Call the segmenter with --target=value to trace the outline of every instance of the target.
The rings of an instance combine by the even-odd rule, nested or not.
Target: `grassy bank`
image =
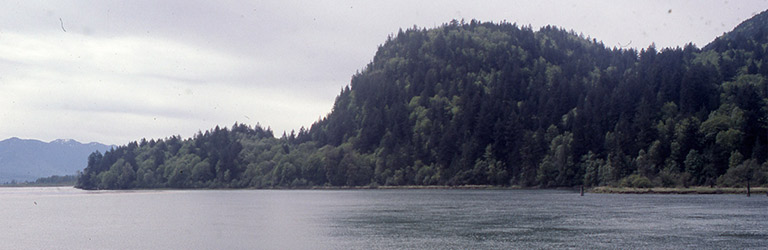
[[[588,192],[595,193],[609,193],[632,194],[746,194],[746,188],[720,187],[682,187],[668,188],[664,187],[646,188],[611,187],[603,186],[601,187],[596,187],[588,189]],[[768,191],[768,187],[751,187],[751,195],[765,195]]]

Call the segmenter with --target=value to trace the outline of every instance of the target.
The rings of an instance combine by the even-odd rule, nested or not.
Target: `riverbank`
[[[260,188],[263,190],[377,190],[427,190],[442,189],[465,190],[569,190],[578,193],[579,187],[567,188],[549,188],[510,186],[476,185],[462,185],[458,186],[440,185],[421,186],[417,185],[391,186],[375,185],[369,186],[321,186],[299,187],[282,187]],[[746,194],[746,188],[720,187],[690,187],[686,188],[682,187],[668,188],[662,187],[646,188],[613,187],[605,186],[597,187],[585,188],[584,193],[604,193],[627,194]],[[257,189],[255,188],[186,188],[182,189],[170,188],[153,188],[149,189],[129,189],[132,190],[227,190],[250,189]],[[765,195],[768,191],[768,187],[751,187],[751,195]],[[36,185],[41,187],[44,185]]]
[[[297,189],[302,189],[325,190],[338,190],[361,189],[403,189],[472,189],[495,190],[501,190],[518,189],[522,189],[517,186],[504,186],[482,185],[462,185],[458,186],[438,185],[421,186],[417,185],[390,186],[385,186],[380,186],[315,186],[307,188],[294,188]]]
[[[689,188],[682,187],[668,188],[664,187],[646,188],[613,187],[601,186],[603,187],[596,187],[586,190],[591,193],[607,193],[630,194],[746,194],[747,192],[746,188],[720,187],[687,187]],[[765,195],[768,191],[768,187],[752,187],[750,191],[752,195]]]

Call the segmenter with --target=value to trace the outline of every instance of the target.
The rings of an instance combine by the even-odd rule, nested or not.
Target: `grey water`
[[[523,249],[538,248],[617,249],[729,249],[768,248],[768,197],[732,195],[644,195],[588,194],[582,197],[575,192],[546,190],[243,190],[83,191],[68,187],[48,188],[0,188],[0,249]]]

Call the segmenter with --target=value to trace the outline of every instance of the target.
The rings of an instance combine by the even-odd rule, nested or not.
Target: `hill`
[[[111,146],[95,143],[84,144],[73,140],[65,140],[61,139],[52,141],[47,143],[38,140],[20,139],[15,137],[0,141],[0,183],[6,183],[15,180],[19,182],[28,181],[34,181],[39,178],[55,175],[75,175],[78,171],[82,171],[87,165],[86,159],[89,154],[96,151],[106,152]]]
[[[554,187],[579,185],[662,186],[715,185],[736,186],[748,181],[765,185],[768,168],[768,88],[764,79],[768,76],[768,56],[763,38],[765,11],[701,49],[690,44],[682,48],[649,48],[641,50],[610,48],[597,41],[550,25],[537,30],[508,23],[454,22],[433,29],[411,28],[389,38],[378,50],[371,63],[353,77],[350,84],[341,91],[330,114],[307,129],[275,139],[271,131],[236,123],[231,129],[217,127],[186,140],[177,137],[131,143],[103,154],[91,154],[87,168],[77,181],[80,188],[94,189],[170,187],[179,188],[222,187],[265,187],[392,185],[454,185],[477,184]]]

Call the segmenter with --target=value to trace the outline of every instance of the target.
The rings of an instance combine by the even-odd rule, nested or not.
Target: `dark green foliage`
[[[656,49],[653,45],[643,50],[608,48],[601,43],[549,25],[538,31],[508,23],[482,23],[474,20],[468,23],[455,21],[432,30],[413,28],[400,32],[380,46],[372,62],[352,77],[350,85],[342,89],[330,113],[310,127],[276,139],[268,129],[235,124],[231,130],[217,127],[186,140],[174,136],[165,140],[134,142],[105,153],[91,155],[88,166],[77,181],[80,188],[210,188],[393,185],[454,185],[477,184],[534,186],[623,185],[636,187],[690,185],[734,184],[748,177],[755,183],[765,183],[763,163],[768,157],[768,100],[764,23],[750,21],[701,50],[690,44],[682,48]],[[766,12],[755,18],[765,18]]]

